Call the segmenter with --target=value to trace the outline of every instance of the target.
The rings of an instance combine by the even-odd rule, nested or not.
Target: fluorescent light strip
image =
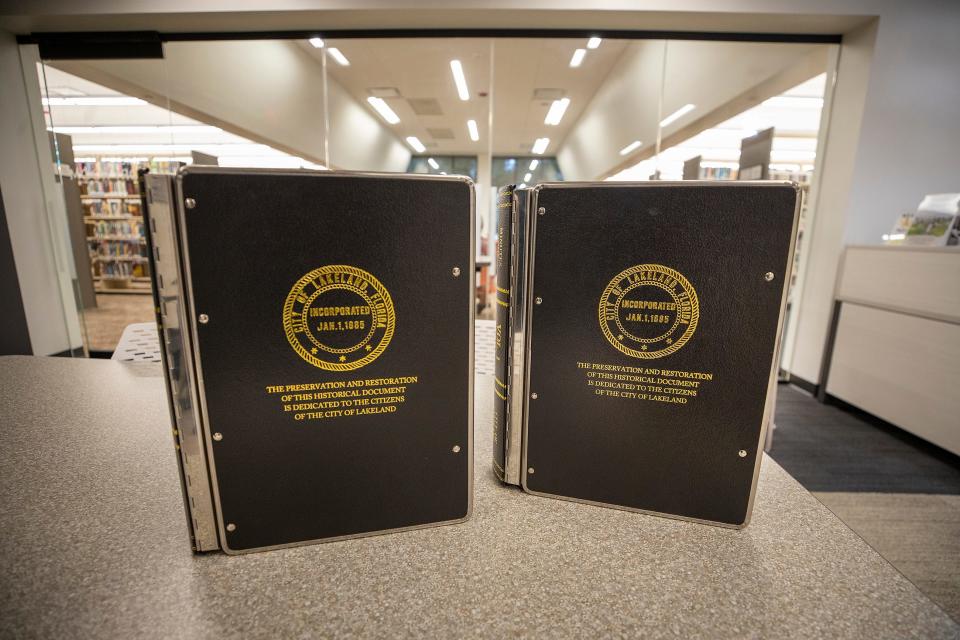
[[[400,119],[387,103],[382,98],[371,96],[367,98],[368,103],[377,111],[384,120],[390,124],[396,124],[400,122]]]
[[[147,102],[138,98],[126,96],[102,96],[98,97],[46,97],[42,98],[42,104],[46,106],[136,106],[149,104]]]
[[[471,119],[467,121],[467,125],[470,138],[473,142],[479,141],[479,135],[477,123],[476,121]]]
[[[538,138],[534,143],[531,150],[533,154],[543,154],[546,150],[549,144],[550,140],[549,138]]]
[[[526,183],[530,182],[532,178],[532,174],[533,173],[527,172],[523,178],[523,182]]]
[[[470,97],[462,65],[459,60],[451,60],[450,65],[460,100],[465,101],[469,100]]]
[[[99,161],[104,162],[146,162],[150,160],[150,157],[99,156],[84,157],[79,156],[74,158],[74,163],[91,163]],[[190,157],[177,157],[173,158],[153,157],[153,159],[161,161],[171,161],[190,160]]]
[[[309,39],[309,43],[315,48],[324,48],[324,42],[322,38],[318,37],[314,37]]]
[[[435,159],[431,157],[427,159],[429,166],[435,170],[439,170],[439,165]]]
[[[72,146],[77,155],[95,155],[129,156],[152,155],[172,156],[189,154],[193,149],[217,156],[260,156],[283,157],[289,155],[265,145],[253,143],[194,143],[184,142],[182,143],[104,144],[77,144]]]
[[[327,49],[330,55],[342,66],[349,66],[350,64],[349,60],[345,56],[338,48],[332,47]]]
[[[529,171],[535,171],[539,165],[540,161],[539,159],[533,159],[530,163],[529,167]]]
[[[660,123],[660,127],[665,127],[692,111],[697,107],[693,104],[687,104],[682,107],[665,118]]]
[[[626,155],[630,153],[638,148],[642,145],[642,142],[638,140],[635,140],[620,150],[619,153],[621,156]]]
[[[219,127],[204,125],[107,125],[103,126],[62,126],[48,127],[48,131],[67,134],[137,134],[152,133],[156,134],[177,133],[224,133]]]
[[[559,100],[554,100],[544,120],[544,124],[554,126],[559,124],[566,110],[570,103],[570,99],[565,97]]]
[[[776,96],[763,101],[762,105],[768,107],[792,108],[807,109],[822,109],[823,105],[823,98],[814,96]]]
[[[406,138],[406,142],[416,151],[420,153],[424,152],[426,148],[420,140],[415,136],[410,136]]]
[[[574,52],[570,61],[569,65],[572,69],[580,66],[586,54],[586,49],[577,48]]]
[[[591,50],[596,49],[601,45],[602,39],[598,37],[592,37],[588,39],[586,47]]]

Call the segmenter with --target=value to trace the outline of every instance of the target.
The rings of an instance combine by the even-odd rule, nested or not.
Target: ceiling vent
[[[400,97],[400,93],[398,89],[394,87],[374,87],[366,89],[370,96],[381,98],[396,98]]]
[[[425,116],[428,115],[444,115],[439,102],[435,99],[431,98],[408,98],[407,101],[413,111],[417,115]]]
[[[566,93],[564,89],[556,88],[535,88],[533,94],[533,100],[550,101],[562,99]]]
[[[440,140],[451,140],[455,138],[454,132],[448,128],[427,128],[427,131],[433,139]]]

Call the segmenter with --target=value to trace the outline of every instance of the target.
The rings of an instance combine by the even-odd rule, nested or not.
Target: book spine
[[[493,435],[493,464],[496,475],[502,481],[506,480],[505,468],[509,413],[510,339],[510,322],[511,238],[514,186],[508,185],[499,189],[497,204],[496,291],[495,302],[495,345]]]

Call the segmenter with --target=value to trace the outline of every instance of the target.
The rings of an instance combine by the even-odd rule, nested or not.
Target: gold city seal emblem
[[[599,302],[599,321],[603,333],[612,346],[626,355],[643,359],[654,359],[674,353],[687,343],[696,329],[699,317],[699,303],[695,289],[685,277],[675,270],[658,264],[642,264],[624,270],[613,278],[604,290]]]
[[[359,268],[343,265],[329,265],[312,270],[297,281],[287,295],[283,308],[283,326],[288,341],[298,355],[314,366],[328,371],[350,371],[369,364],[385,351],[395,331],[396,320],[393,302],[386,288],[371,274]]]

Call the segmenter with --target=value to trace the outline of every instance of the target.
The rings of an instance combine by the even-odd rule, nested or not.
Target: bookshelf
[[[111,292],[150,293],[150,275],[141,199],[137,179],[137,170],[147,168],[156,173],[174,173],[181,163],[154,159],[112,159],[96,157],[75,162],[74,173],[79,188],[82,213],[95,291],[99,293]]]

